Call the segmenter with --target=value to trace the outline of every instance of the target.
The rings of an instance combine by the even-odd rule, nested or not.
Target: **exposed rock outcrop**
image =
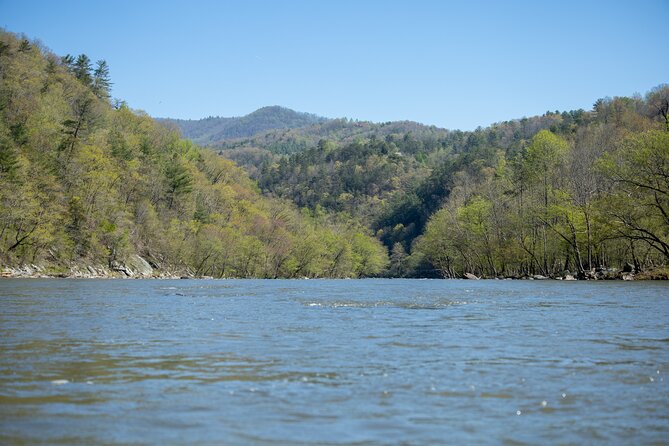
[[[125,262],[115,261],[110,262],[112,270],[123,273],[126,277],[152,277],[154,272],[154,271],[150,264],[144,259],[138,255],[132,253]]]

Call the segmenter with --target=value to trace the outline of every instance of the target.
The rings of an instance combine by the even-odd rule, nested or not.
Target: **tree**
[[[32,46],[29,40],[25,39],[22,39],[20,42],[18,51],[21,52],[29,52],[32,48]]]
[[[615,187],[612,193],[605,202],[604,211],[611,219],[610,223],[616,235],[634,241],[641,241],[646,243],[664,257],[665,262],[669,262],[669,133],[662,131],[649,131],[628,137],[616,152],[608,155],[602,160],[601,167],[613,182]]]
[[[66,152],[66,163],[70,159],[75,149],[77,144],[81,139],[81,133],[89,127],[92,121],[93,115],[94,99],[89,91],[83,91],[75,98],[72,104],[72,116],[65,119],[62,123],[62,132],[65,136],[61,142],[59,149]]]
[[[89,88],[92,84],[92,80],[91,73],[92,69],[91,62],[87,55],[82,54],[77,57],[72,66],[72,72],[77,79],[83,84]]]
[[[68,70],[68,71],[72,72],[73,70],[75,60],[74,56],[73,56],[69,54],[65,54],[67,55],[61,57],[61,62]]]
[[[424,255],[436,269],[438,269],[443,277],[452,278],[457,276],[457,272],[461,270],[457,258],[459,254],[462,254],[463,259],[467,256],[459,251],[454,242],[455,237],[452,231],[455,229],[455,221],[454,214],[450,209],[442,208],[431,217],[423,235],[417,239],[413,250],[413,254],[420,253]]]
[[[669,84],[663,84],[656,87],[649,92],[646,97],[646,104],[647,112],[651,117],[655,117],[659,116],[663,119],[666,130],[669,131]]]
[[[387,265],[389,261],[387,251],[379,241],[360,233],[354,233],[351,239],[354,264],[354,271],[357,277],[368,277],[378,275]]]
[[[193,188],[193,177],[186,166],[179,158],[175,156],[166,168],[165,175],[167,183],[168,209],[172,209],[176,197],[192,192]]]
[[[559,179],[560,173],[557,168],[564,160],[568,152],[569,147],[566,141],[562,138],[547,130],[542,130],[533,137],[531,143],[526,152],[524,163],[524,173],[530,181],[533,179],[539,179],[542,187],[544,206],[548,206],[549,187],[551,186],[551,180]]]
[[[407,255],[405,250],[401,243],[395,243],[391,251],[389,273],[391,277],[404,277],[408,272],[407,259]]]
[[[110,97],[111,82],[109,74],[109,68],[105,60],[97,60],[96,67],[93,72],[92,87],[93,93],[99,98],[107,101]]]
[[[534,210],[534,219],[538,222],[541,229],[541,266],[543,274],[550,274],[551,265],[555,259],[551,255],[547,230],[549,223],[549,200],[551,189],[559,187],[563,177],[561,173],[569,148],[567,142],[562,138],[547,130],[541,130],[532,138],[532,142],[525,153],[521,165],[522,175],[532,191],[532,185],[538,184],[541,196],[541,207]]]

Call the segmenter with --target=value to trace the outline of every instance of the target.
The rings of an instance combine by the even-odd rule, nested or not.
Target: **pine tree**
[[[73,70],[75,59],[72,55],[68,54],[65,54],[67,55],[61,57],[61,63],[66,67],[69,72],[73,72]]]
[[[32,45],[31,45],[29,40],[25,39],[24,39],[20,42],[18,51],[21,52],[28,52],[32,49]]]
[[[104,60],[100,60],[96,62],[96,67],[93,73],[93,79],[92,88],[94,93],[97,97],[101,99],[108,100],[110,96],[111,83],[109,73],[109,68],[107,62]]]
[[[90,87],[92,85],[91,70],[92,72],[91,62],[89,58],[84,54],[79,55],[74,63],[72,71],[76,78],[80,81],[85,85]]]

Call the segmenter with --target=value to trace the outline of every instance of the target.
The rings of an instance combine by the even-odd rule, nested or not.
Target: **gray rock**
[[[465,273],[463,277],[463,278],[471,280],[479,280],[480,278],[475,275],[471,273]]]
[[[145,277],[151,277],[154,271],[150,264],[144,259],[138,255],[134,254],[130,255],[126,262],[126,267],[130,268],[135,273],[140,276]]]
[[[112,270],[114,271],[121,272],[128,277],[132,277],[134,273],[133,272],[132,270],[127,267],[123,264],[115,260],[113,261],[112,261],[110,265]]]

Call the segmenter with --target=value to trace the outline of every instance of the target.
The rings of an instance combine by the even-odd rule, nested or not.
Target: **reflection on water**
[[[153,281],[13,280],[0,280],[0,444],[314,444],[465,444],[608,443],[661,444],[669,437],[669,387],[665,375],[669,369],[669,286],[661,283],[561,283],[557,282],[364,280],[360,281]]]

